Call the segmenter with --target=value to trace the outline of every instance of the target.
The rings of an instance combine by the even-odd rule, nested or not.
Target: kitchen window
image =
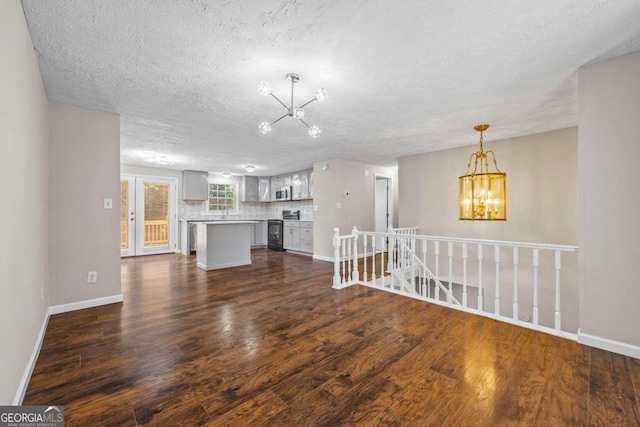
[[[207,209],[210,213],[228,213],[236,210],[236,185],[227,183],[209,183],[209,195]]]

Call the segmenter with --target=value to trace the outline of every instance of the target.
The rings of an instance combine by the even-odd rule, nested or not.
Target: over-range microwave
[[[280,201],[291,200],[292,200],[292,187],[290,186],[286,186],[281,188],[281,189],[276,191],[276,200]]]

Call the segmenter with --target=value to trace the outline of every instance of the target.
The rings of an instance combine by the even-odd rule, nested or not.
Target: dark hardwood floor
[[[481,317],[358,286],[338,291],[331,289],[333,265],[304,257],[256,249],[251,266],[208,272],[196,268],[195,257],[164,255],[122,259],[123,303],[55,315],[50,320],[43,345],[23,404],[63,405],[68,426],[186,425],[243,426],[385,425],[390,426],[494,426],[517,425],[554,426],[640,426],[640,361]]]

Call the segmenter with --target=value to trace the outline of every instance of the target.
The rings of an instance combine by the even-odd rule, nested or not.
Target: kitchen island
[[[197,222],[197,249],[196,258],[198,267],[205,270],[212,270],[251,264],[251,233],[253,225],[258,221],[206,221],[208,222]]]

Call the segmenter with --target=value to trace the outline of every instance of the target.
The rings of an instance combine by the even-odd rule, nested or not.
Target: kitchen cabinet
[[[251,239],[251,247],[253,248],[266,247],[268,242],[267,233],[267,221],[255,221],[257,222],[253,225]]]
[[[258,200],[261,202],[269,202],[272,200],[270,191],[271,185],[271,177],[258,177],[258,189],[259,193]]]
[[[277,176],[272,176],[274,177],[270,177],[270,200],[275,202],[276,198],[276,192],[280,189]]]
[[[259,182],[258,177],[250,176],[243,176],[242,181],[241,202],[255,202],[259,201]]]
[[[300,251],[312,254],[313,252],[313,221],[300,221]]]
[[[283,175],[271,177],[270,181],[271,189],[270,188],[271,201],[276,201],[276,191],[280,190],[284,187],[291,187],[292,183],[292,175]]]
[[[300,251],[300,225],[299,221],[289,221],[285,220],[283,226],[283,247],[285,250]]]
[[[208,172],[186,170],[182,172],[182,200],[186,200],[199,201],[208,200]]]
[[[314,175],[314,170],[312,167],[310,170],[309,168],[308,179],[308,196],[309,198],[313,198]]]
[[[286,250],[297,251],[295,252],[313,253],[313,221],[297,221],[293,220],[291,221],[285,220],[283,226],[283,248]]]
[[[309,198],[309,169],[297,172],[292,174],[292,200],[298,200],[305,199]]]

